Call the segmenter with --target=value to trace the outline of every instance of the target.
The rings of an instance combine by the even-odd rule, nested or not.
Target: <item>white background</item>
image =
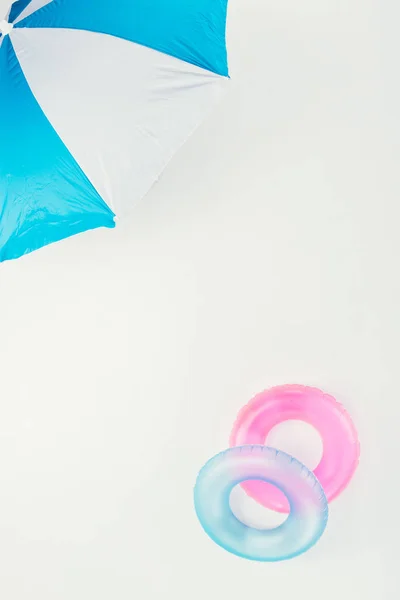
[[[278,600],[391,600],[399,597],[400,585],[395,562],[400,529],[398,460],[400,299],[399,172],[399,7],[387,0],[232,0],[228,25],[232,82],[226,99],[179,153],[143,203],[114,231],[97,231],[81,235],[0,267],[0,596],[6,600],[215,599],[269,598]],[[340,398],[354,418],[363,445],[360,467],[348,490],[331,505],[329,527],[317,547],[296,560],[271,565],[247,562],[222,551],[203,534],[192,507],[192,487],[200,466],[225,446],[236,412],[253,394],[272,384],[296,382],[320,386]]]

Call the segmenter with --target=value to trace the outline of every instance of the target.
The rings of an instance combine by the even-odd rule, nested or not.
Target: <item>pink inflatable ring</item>
[[[269,432],[277,425],[288,420],[301,420],[313,426],[320,434],[323,444],[323,456],[314,473],[324,489],[328,502],[333,500],[344,490],[350,481],[358,465],[360,449],[356,429],[350,417],[343,407],[332,397],[318,389],[299,385],[286,385],[269,389],[255,396],[240,412],[234,425],[230,440],[231,447],[258,444],[265,444]],[[279,512],[286,513],[290,511],[287,499],[279,489],[266,482],[253,480],[245,482],[242,485],[248,495],[264,506]]]

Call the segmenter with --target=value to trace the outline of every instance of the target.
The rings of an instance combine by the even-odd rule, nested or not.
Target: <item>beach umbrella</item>
[[[227,0],[19,0],[14,2],[0,25],[0,112],[2,119],[0,130],[0,261],[14,259],[48,244],[87,230],[99,227],[114,227],[116,219],[126,214],[134,204],[146,194],[174,154],[202,121],[219,98],[228,78],[227,56],[225,36]]]

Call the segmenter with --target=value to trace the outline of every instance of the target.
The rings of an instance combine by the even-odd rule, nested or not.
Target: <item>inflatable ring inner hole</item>
[[[273,427],[266,437],[264,442],[266,446],[274,447],[295,457],[309,469],[314,471],[322,459],[323,451],[323,442],[319,431],[311,424],[303,420],[291,419],[279,423]]]
[[[231,490],[229,501],[230,508],[235,517],[246,526],[255,529],[262,530],[270,530],[275,529],[283,524],[287,520],[289,513],[278,512],[265,507],[246,494],[241,484],[245,482],[240,482]]]

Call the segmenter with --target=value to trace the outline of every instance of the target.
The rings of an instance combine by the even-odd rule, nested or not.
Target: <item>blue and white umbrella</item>
[[[200,123],[218,99],[228,75],[225,35],[227,0],[17,0],[11,7],[5,20],[0,21],[0,113],[2,117],[0,132],[0,261],[13,259],[51,243],[89,229],[115,226],[115,218],[123,215],[149,190],[173,155]]]

